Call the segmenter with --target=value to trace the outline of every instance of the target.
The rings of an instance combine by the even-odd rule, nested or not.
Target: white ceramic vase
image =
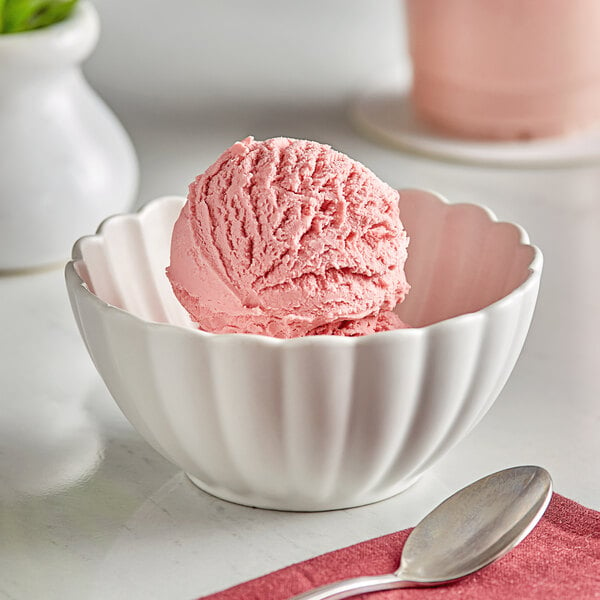
[[[52,26],[30,32],[0,35],[0,270],[28,269],[56,263],[67,258],[74,238],[90,230],[107,214],[124,211],[133,203],[138,181],[138,166],[133,146],[121,124],[83,78],[79,65],[95,47],[99,32],[98,16],[92,5],[83,0],[69,18]]]

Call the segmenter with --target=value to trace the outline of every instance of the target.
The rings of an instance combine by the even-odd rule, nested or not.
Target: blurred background
[[[232,142],[253,134],[258,140],[280,135],[313,139],[331,144],[360,158],[362,142],[346,118],[349,102],[383,72],[398,68],[406,60],[403,14],[398,0],[382,0],[374,3],[357,0],[309,0],[299,3],[259,0],[251,2],[233,2],[176,0],[166,3],[155,0],[130,0],[125,4],[116,0],[95,0],[102,24],[100,42],[83,69],[92,85],[113,108],[132,137],[141,162],[140,202],[145,202],[160,194],[184,193],[186,184]],[[379,176],[390,175],[391,183],[400,183],[403,178],[390,171]]]
[[[403,49],[400,4],[395,0],[382,0],[374,6],[359,0],[307,0],[301,3],[284,3],[273,0],[257,0],[250,3],[233,2],[174,0],[168,3],[157,0],[129,0],[125,6],[116,0],[95,0],[103,25],[102,37],[93,57],[88,61],[86,72],[93,82],[115,101],[146,103],[148,109],[196,111],[202,102],[218,107],[225,99],[231,105],[231,96],[238,96],[238,105],[261,105],[266,99],[274,106],[295,99],[296,106],[304,102],[331,103],[353,92],[379,68],[396,64]]]
[[[438,191],[454,202],[485,203],[502,219],[520,223],[544,253],[545,264],[537,310],[524,351],[504,391],[479,426],[416,486],[395,500],[362,508],[358,520],[350,510],[321,515],[263,513],[221,503],[190,488],[177,470],[142,441],[116,407],[86,353],[68,303],[61,264],[51,270],[0,276],[2,348],[0,364],[4,415],[0,422],[0,498],[7,508],[0,516],[0,597],[17,598],[190,598],[329,550],[413,524],[426,501],[432,504],[478,475],[512,464],[542,464],[552,473],[558,492],[596,509],[600,508],[598,481],[598,341],[600,337],[600,170],[596,164],[546,169],[496,168],[443,162],[404,153],[358,134],[349,117],[350,104],[384,74],[409,70],[402,0],[305,0],[299,3],[276,0],[93,0],[101,21],[100,41],[83,68],[89,82],[115,112],[132,139],[139,161],[141,182],[134,202],[138,207],[161,195],[186,195],[188,184],[235,141],[253,134],[258,140],[282,135],[324,142],[362,162],[393,187],[419,187]],[[75,239],[64,239],[65,261]],[[323,530],[326,521],[335,535]]]

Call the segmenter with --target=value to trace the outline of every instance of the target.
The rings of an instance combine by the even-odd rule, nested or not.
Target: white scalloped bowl
[[[150,203],[140,213],[110,217],[95,234],[78,240],[66,269],[67,285],[75,317],[90,354],[107,387],[130,422],[155,449],[186,472],[196,485],[216,496],[245,505],[286,510],[321,510],[351,507],[384,499],[407,488],[476,425],[498,396],[521,351],[534,312],[543,258],[519,226],[497,221],[489,211],[476,205],[449,204],[435,194],[418,190],[400,191],[401,217],[411,239],[406,270],[413,289],[397,311],[413,328],[352,338],[315,336],[286,340],[247,334],[211,334],[197,330],[174,296],[166,277],[171,231],[185,199],[168,196]]]

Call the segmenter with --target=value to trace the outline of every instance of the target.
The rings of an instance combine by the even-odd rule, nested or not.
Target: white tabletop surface
[[[267,73],[261,69],[260,57],[270,46],[260,37],[242,36],[249,15],[237,14],[238,26],[210,39],[211,23],[203,22],[199,34],[206,54],[216,45],[210,60],[222,65],[211,80],[205,64],[197,67],[212,94],[182,78],[176,81],[165,64],[190,55],[186,11],[196,11],[191,2],[174,2],[184,12],[174,24],[175,58],[160,48],[150,62],[126,75],[129,67],[156,46],[135,46],[139,54],[124,53],[119,67],[116,55],[124,47],[126,34],[115,14],[116,1],[97,2],[105,24],[103,40],[86,70],[92,83],[110,102],[133,137],[141,164],[141,184],[137,206],[161,194],[185,194],[187,183],[232,142],[251,134],[260,139],[280,134],[324,141],[366,164],[394,187],[430,187],[455,202],[470,201],[487,204],[500,218],[521,223],[544,253],[545,264],[537,310],[523,353],[505,389],[482,422],[409,490],[391,499],[365,507],[325,513],[274,512],[230,504],[203,493],[143,441],[117,409],[89,359],[72,317],[60,268],[32,274],[0,277],[0,404],[0,598],[10,600],[138,600],[190,600],[327,551],[414,525],[427,511],[456,489],[487,473],[515,464],[539,464],[550,470],[557,492],[600,511],[600,168],[596,166],[551,170],[497,170],[448,164],[407,155],[377,145],[357,134],[347,118],[347,104],[375,63],[394,62],[398,44],[395,4],[346,2],[357,10],[338,34],[338,43],[325,47],[327,66],[314,51],[305,56],[291,43],[284,78],[276,73],[282,59],[277,52],[267,53]],[[315,36],[329,30],[344,2],[330,2],[318,21],[305,23]],[[151,87],[153,69],[177,90],[171,97]],[[230,56],[250,51],[254,75]],[[202,3],[213,18],[223,19],[222,2]],[[283,4],[265,0],[257,3],[272,19],[289,17],[267,10]],[[148,2],[148,20],[157,15],[160,2]],[[355,28],[356,49],[349,42],[345,28]],[[261,32],[274,25],[267,20],[256,25]],[[365,6],[379,6],[367,15]]]

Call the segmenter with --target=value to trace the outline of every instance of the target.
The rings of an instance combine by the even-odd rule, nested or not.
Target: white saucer
[[[447,137],[435,131],[417,118],[412,109],[409,99],[410,81],[408,77],[395,76],[386,78],[383,83],[375,84],[354,102],[351,111],[352,120],[361,132],[377,140],[414,153],[455,162],[504,167],[549,167],[579,165],[600,162],[600,128],[564,137],[529,141],[495,142],[472,141]]]

